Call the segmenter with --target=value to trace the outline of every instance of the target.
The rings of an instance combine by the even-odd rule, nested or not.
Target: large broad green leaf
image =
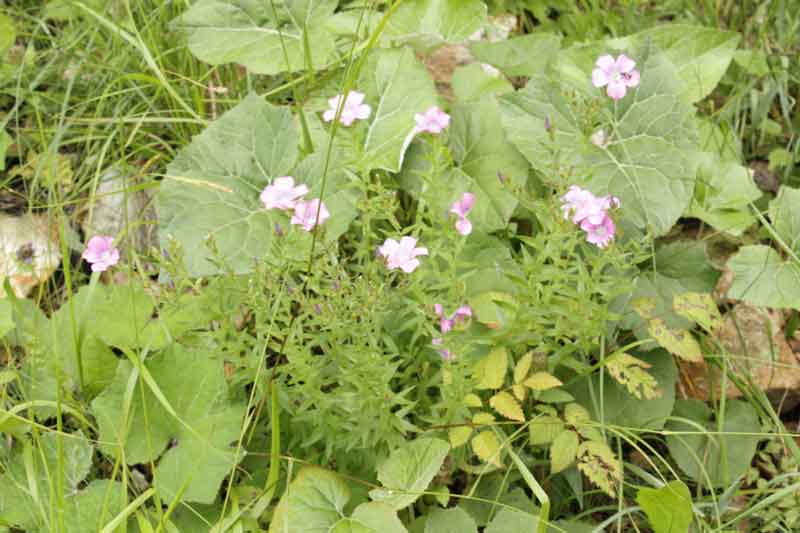
[[[783,260],[775,249],[762,245],[744,246],[728,261],[727,265],[734,275],[733,282],[728,292],[729,297],[742,300],[755,305],[767,307],[800,309],[800,265],[792,259]]]
[[[677,400],[673,415],[674,419],[667,424],[667,428],[674,432],[667,437],[667,443],[670,453],[682,471],[698,483],[713,487],[727,486],[745,472],[749,467],[760,439],[761,428],[756,411],[750,404],[739,400],[730,400],[725,403],[724,419],[721,425],[714,418],[714,412],[704,403],[697,400]],[[707,430],[707,434],[702,434],[703,428]]]
[[[752,172],[740,164],[741,152],[738,138],[730,131],[725,131],[719,126],[707,120],[697,119],[700,149],[695,156],[698,162],[697,173],[697,182],[693,199],[687,211],[687,215],[701,219],[718,230],[736,236],[740,235],[756,220],[748,205],[763,195],[753,181]]]
[[[668,24],[655,27],[630,36],[609,41],[607,45],[620,50],[629,50],[649,41],[664,52],[669,60],[677,67],[677,74],[685,86],[683,93],[690,102],[695,102],[707,96],[714,88],[727,70],[740,38],[738,33],[711,28],[681,24]]]
[[[485,95],[496,95],[506,93],[513,92],[513,87],[510,82],[501,76],[496,76],[489,73],[478,63],[472,63],[458,68],[454,71],[451,82],[452,87],[455,97],[458,102],[463,103],[481,100]]]
[[[446,441],[432,438],[421,438],[408,443],[392,452],[389,458],[378,467],[378,480],[382,483],[383,488],[371,490],[370,497],[374,500],[384,503],[397,510],[403,509],[418,499],[436,475],[449,452],[450,446]]]
[[[688,487],[680,481],[671,481],[659,489],[643,488],[638,491],[636,498],[637,502],[642,506],[655,533],[687,533],[693,519],[692,500]]]
[[[472,179],[470,190],[476,197],[475,205],[469,216],[475,227],[484,231],[492,231],[505,227],[517,205],[516,197],[508,188],[515,186],[522,186],[527,180],[528,166],[523,156],[507,140],[499,119],[499,109],[496,99],[492,96],[485,96],[481,101],[458,105],[453,111],[450,138],[450,144],[453,156],[462,171]]]
[[[408,41],[417,47],[425,50],[447,42],[462,42],[478,30],[486,22],[487,10],[486,5],[481,0],[409,0],[402,3],[390,19],[386,29],[386,37]]]
[[[405,527],[398,517],[396,511],[386,504],[378,502],[367,502],[359,505],[353,512],[351,519],[367,529],[368,527],[368,532],[383,533],[406,533],[407,531]]]
[[[690,156],[696,134],[693,118],[694,110],[681,96],[682,86],[671,63],[660,53],[652,52],[641,66],[641,85],[613,106],[617,124],[613,132],[608,132],[607,142],[599,147],[588,140],[593,131],[581,131],[580,123],[556,84],[543,78],[532,78],[525,90],[501,97],[503,121],[508,137],[535,168],[547,172],[553,149],[558,149],[561,165],[574,168],[574,181],[598,195],[613,194],[621,199],[623,215],[638,227],[651,230],[656,236],[666,233],[685,210],[693,196],[696,161]],[[543,125],[547,118],[554,128],[553,139]]]
[[[225,114],[191,142],[167,168],[167,175],[161,186],[157,197],[162,245],[166,248],[173,239],[180,245],[187,270],[194,277],[219,273],[219,267],[212,261],[211,244],[217,251],[218,257],[237,273],[246,273],[253,270],[255,263],[267,255],[273,240],[275,222],[287,222],[286,215],[265,210],[259,200],[259,194],[272,179],[289,174],[297,157],[298,134],[289,109],[273,107],[257,96],[251,94],[233,109]]]
[[[334,473],[317,467],[304,467],[288,486],[275,510],[269,529],[270,533],[328,533],[337,522],[344,518],[344,506],[350,498],[350,489],[344,481]]]
[[[485,533],[513,533],[534,532],[538,530],[539,521],[538,517],[521,511],[505,507],[499,510],[492,521],[485,529]]]
[[[480,62],[490,64],[509,76],[534,76],[541,75],[547,65],[555,56],[560,49],[561,39],[558,35],[546,33],[534,33],[496,42],[482,41],[476,41],[470,45],[470,50],[475,58]]]
[[[126,460],[129,464],[145,463],[161,457],[155,472],[155,482],[164,498],[171,499],[183,491],[180,499],[203,503],[214,501],[221,481],[230,471],[237,460],[233,445],[239,437],[244,406],[230,402],[223,372],[223,362],[213,352],[191,351],[179,345],[172,345],[169,349],[147,359],[145,366],[152,380],[146,379],[126,361],[120,362],[114,382],[91,403],[98,424],[102,451],[111,457],[118,457],[123,446]],[[158,393],[154,393],[151,383],[158,387]]]
[[[59,471],[58,448],[58,440],[61,440],[62,460],[60,465],[63,482],[64,496],[74,493],[89,473],[92,463],[93,447],[80,431],[69,438],[52,433],[45,433],[38,439],[39,447],[27,442],[12,449],[7,461],[2,462],[3,472],[0,476],[0,522],[20,527],[27,530],[47,530],[44,523],[48,516],[55,488],[55,474]]]
[[[95,533],[102,530],[108,524],[120,513],[125,506],[127,497],[126,490],[121,482],[108,480],[94,480],[85,488],[71,495],[65,499],[65,529],[67,533]]]
[[[661,393],[659,397],[652,399],[637,398],[630,393],[627,388],[613,379],[606,373],[602,389],[602,402],[592,400],[600,394],[600,376],[595,374],[571,386],[569,390],[580,404],[590,410],[593,420],[602,420],[608,424],[630,427],[653,429],[662,429],[673,408],[675,401],[675,386],[678,375],[674,359],[669,353],[661,348],[647,353],[635,353],[636,357],[652,366],[646,370],[656,379]],[[604,411],[600,412],[601,405]]]
[[[362,85],[369,96],[375,96],[372,116],[364,143],[364,158],[363,165],[369,168],[381,168],[392,171],[398,171],[402,165],[403,157],[408,146],[409,138],[415,125],[414,115],[423,112],[429,107],[436,104],[437,98],[434,84],[426,68],[418,61],[410,47],[397,50],[381,50],[373,53],[364,70]]]
[[[675,241],[658,248],[653,262],[646,266],[653,267],[642,271],[636,279],[633,291],[628,295],[614,302],[614,307],[623,314],[621,328],[633,330],[639,339],[649,339],[648,321],[635,310],[636,304],[644,299],[654,306],[649,313],[653,317],[663,320],[669,328],[685,329],[692,326],[691,321],[673,312],[673,303],[674,297],[688,292],[709,293],[714,289],[720,274],[709,263],[704,242],[698,241]],[[655,347],[654,343],[644,347]]]
[[[429,514],[425,527],[425,533],[477,533],[477,526],[473,518],[464,510],[458,507],[447,509],[437,509]]]
[[[232,62],[240,63],[254,73],[271,75],[286,71],[300,70],[307,66],[303,40],[307,41],[312,66],[320,67],[327,62],[335,48],[332,36],[325,28],[324,23],[333,12],[338,2],[334,0],[323,0],[314,2],[306,0],[288,0],[275,12],[269,2],[255,2],[251,0],[199,0],[174,22],[177,27],[187,32],[191,52],[201,60],[216,65]],[[304,31],[308,33],[308,39],[303,36]]]
[[[786,245],[796,253],[800,255],[800,189],[795,189],[784,186],[779,191],[778,196],[769,204],[769,215],[775,230],[782,239]]]

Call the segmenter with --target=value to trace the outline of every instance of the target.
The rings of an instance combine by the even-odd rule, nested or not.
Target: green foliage
[[[474,520],[467,512],[460,508],[457,507],[449,509],[437,509],[430,513],[426,522],[424,533],[477,533],[478,530]]]
[[[724,413],[716,414],[721,420],[715,420],[713,411],[702,402],[695,400],[678,400],[673,417],[666,427],[675,433],[667,437],[667,444],[671,454],[682,471],[698,483],[711,487],[727,486],[746,471],[755,453],[757,444],[760,440],[760,426],[755,409],[750,404],[737,400],[726,401]]]
[[[236,450],[231,445],[239,438],[244,406],[228,400],[228,388],[223,375],[223,362],[211,351],[173,345],[135,366],[125,361],[120,363],[113,381],[92,403],[92,410],[98,421],[102,452],[113,458],[122,456],[128,464],[148,463],[160,458],[155,473],[155,482],[166,498],[206,503],[214,502],[220,483],[237,460]],[[194,467],[199,461],[203,464],[202,470]]]
[[[371,491],[370,496],[373,500],[383,503],[396,510],[401,510],[414,502],[428,486],[441,467],[443,462],[449,451],[450,447],[446,442],[439,439],[420,438],[413,441],[404,446],[393,451],[389,458],[378,467],[378,480],[383,484],[384,488]]]
[[[464,41],[486,22],[486,5],[478,0],[413,0],[402,3],[390,20],[386,32],[386,37],[396,40],[408,42],[414,46],[424,50],[433,48],[444,43]]]
[[[688,487],[680,481],[672,481],[657,489],[645,488],[638,489],[636,500],[642,506],[655,533],[683,533],[688,532],[693,519],[692,500]]]
[[[326,0],[319,2],[296,0],[274,5],[246,0],[223,1],[217,0],[202,0],[193,4],[190,9],[174,22],[175,27],[187,33],[189,50],[200,59],[213,65],[235,62],[258,74],[275,74],[286,71],[302,70],[307,67],[320,67],[326,64],[335,49],[333,37],[325,28],[325,22],[332,15],[337,4],[337,0]],[[307,55],[305,45],[309,43]]]

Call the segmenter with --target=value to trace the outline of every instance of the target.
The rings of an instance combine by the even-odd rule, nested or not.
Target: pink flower
[[[81,257],[90,263],[92,272],[101,272],[105,271],[110,267],[118,263],[120,256],[118,249],[113,246],[113,237],[107,236],[93,236],[88,242]]]
[[[440,320],[440,330],[442,334],[449,332],[456,325],[464,323],[466,319],[472,316],[472,311],[470,306],[466,305],[459,307],[449,318],[445,315],[444,310],[442,305],[438,303],[434,305],[434,309]]]
[[[385,258],[389,269],[393,270],[398,268],[407,273],[411,273],[419,266],[420,262],[416,257],[426,255],[428,255],[428,249],[423,247],[416,247],[417,239],[407,236],[401,238],[399,242],[391,238],[387,239],[378,249],[378,254]]]
[[[581,228],[587,233],[587,242],[594,244],[600,248],[604,248],[608,246],[610,242],[614,239],[616,228],[612,219],[607,214],[600,224],[592,224],[588,219],[581,222]]]
[[[605,54],[599,57],[596,63],[597,67],[592,72],[592,81],[595,87],[602,87],[607,86],[607,92],[608,96],[615,100],[619,100],[625,96],[628,87],[635,87],[639,85],[640,77],[638,70],[635,70],[635,62],[623,54],[619,55],[616,60],[610,55]]]
[[[305,185],[299,185],[295,186],[293,178],[289,176],[285,176],[277,178],[261,192],[260,198],[266,209],[293,209],[297,203],[299,198],[308,193],[310,189]]]
[[[589,191],[573,185],[561,199],[563,203],[561,207],[564,214],[564,218],[567,220],[572,212],[572,221],[577,224],[581,223],[586,220],[595,225],[602,223],[606,215],[606,211],[614,207],[619,207],[620,203],[618,198],[610,195],[602,197],[596,197]]]
[[[453,359],[453,354],[449,350],[442,348],[438,348],[437,351],[440,355],[445,361],[449,361]],[[443,338],[434,338],[431,342],[432,345],[437,346],[441,346],[443,342]]]
[[[415,114],[415,120],[416,124],[415,129],[416,132],[426,132],[434,134],[438,134],[448,127],[450,120],[450,116],[435,105],[426,110],[423,114]]]
[[[462,235],[467,235],[471,233],[472,229],[472,224],[466,217],[474,205],[475,201],[475,196],[470,193],[463,193],[461,199],[453,203],[450,208],[449,212],[457,215],[458,219],[455,224],[456,230]]]
[[[317,199],[311,199],[313,200],[297,202],[294,207],[294,213],[290,221],[291,225],[301,225],[304,230],[309,232],[314,228],[317,223],[321,224],[331,216],[324,203]],[[317,218],[317,212],[319,212],[318,221]]]
[[[363,103],[365,96],[364,94],[356,91],[349,91],[346,96],[339,120],[344,126],[350,126],[355,120],[362,119],[367,119],[371,113],[371,107]],[[323,113],[323,117],[324,121],[329,122],[335,118],[342,101],[342,95],[338,95],[328,100],[330,108]]]

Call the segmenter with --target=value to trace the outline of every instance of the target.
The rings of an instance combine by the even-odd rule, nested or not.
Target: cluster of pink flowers
[[[83,259],[90,263],[92,272],[102,272],[117,264],[120,258],[119,250],[113,246],[114,237],[108,236],[97,235],[90,238],[82,255]]]
[[[443,306],[437,302],[434,306],[435,312],[439,318],[440,327],[440,331],[443,335],[452,330],[455,326],[463,324],[472,316],[472,308],[468,305],[463,305],[457,308],[449,317],[445,314]],[[438,351],[444,360],[452,360],[453,354],[448,350],[441,347]],[[434,346],[441,346],[443,342],[443,337],[438,337],[431,340]]]
[[[620,200],[616,197],[610,195],[598,198],[589,191],[573,185],[561,199],[563,203],[561,207],[563,211],[565,220],[570,218],[574,223],[579,225],[586,233],[588,242],[602,248],[606,248],[615,237],[616,227],[608,212],[612,208],[620,206]]]
[[[621,54],[615,59],[610,55],[606,54],[599,57],[596,62],[597,67],[592,72],[592,81],[595,87],[606,87],[607,95],[614,100],[618,100],[624,97],[628,88],[632,88],[638,86],[640,81],[640,75],[639,71],[635,69],[636,63],[625,55]]]
[[[343,101],[343,96],[340,94],[328,100],[329,108],[323,114],[323,120],[327,122],[332,122],[335,118],[340,106],[342,106],[342,110],[339,118],[339,122],[346,126],[352,125],[354,121],[368,119],[371,113],[371,108],[368,104],[364,104],[365,94],[355,91],[349,91]]]
[[[309,201],[304,201],[300,198],[310,191],[305,184],[295,185],[294,180],[290,175],[277,178],[261,192],[260,198],[266,209],[273,209],[292,210],[293,214],[290,221],[291,225],[299,225],[306,231],[312,231],[317,223],[321,224],[331,216],[325,205],[320,199],[313,199]]]

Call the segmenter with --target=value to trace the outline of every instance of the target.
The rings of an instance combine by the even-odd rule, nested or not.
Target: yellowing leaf
[[[702,352],[699,343],[688,331],[679,329],[670,329],[662,319],[650,319],[648,328],[649,334],[664,348],[675,355],[683,359],[694,362],[699,362],[703,360]]]
[[[525,418],[519,403],[508,392],[501,391],[494,395],[490,400],[490,405],[499,413],[509,419],[524,422]]]
[[[551,473],[561,472],[572,464],[575,460],[579,444],[579,438],[576,432],[569,430],[565,430],[558,434],[553,441],[550,448],[551,468]]]
[[[491,424],[495,421],[495,417],[491,414],[486,412],[479,412],[474,414],[472,420],[473,424],[480,425],[486,425]]]
[[[587,409],[576,403],[570,403],[565,407],[564,418],[567,424],[577,427],[591,421],[591,417]]]
[[[465,396],[463,400],[464,404],[468,407],[474,407],[478,408],[482,407],[482,402],[480,398],[476,394],[470,393]]]
[[[541,371],[540,372],[536,372],[526,379],[523,384],[531,389],[535,391],[543,391],[555,388],[562,385],[561,381],[547,372]]]
[[[449,430],[448,434],[450,442],[453,448],[457,448],[465,444],[469,439],[472,433],[472,428],[465,426],[457,426],[459,427],[454,427]]]
[[[482,461],[499,466],[501,466],[499,454],[500,448],[500,443],[497,437],[493,431],[489,430],[480,433],[472,439],[472,446],[475,453]]]
[[[516,364],[514,370],[514,383],[518,384],[522,383],[527,376],[529,372],[532,365],[533,359],[533,352],[529,352],[522,356]]]
[[[676,313],[681,316],[700,325],[704,330],[710,333],[717,330],[722,324],[722,318],[719,310],[711,295],[707,293],[688,292],[686,293],[675,295],[673,299],[673,308]]]
[[[577,453],[578,462],[577,467],[589,480],[613,498],[616,493],[616,486],[621,477],[621,471],[620,464],[612,450],[604,442],[592,441],[586,441],[580,444]]]
[[[483,359],[476,365],[476,370],[479,377],[480,375],[480,382],[477,389],[498,389],[503,386],[504,380],[508,365],[508,356],[505,348],[499,347],[494,349]]]
[[[527,389],[522,385],[512,385],[512,391],[515,397],[521,402],[525,400],[527,396]]]
[[[531,421],[529,428],[529,438],[530,444],[535,445],[550,444],[564,429],[564,423],[559,417],[548,415],[540,415]]]
[[[616,355],[608,360],[606,367],[613,378],[622,385],[626,387],[630,394],[638,398],[654,399],[661,396],[661,391],[658,387],[657,381],[652,375],[647,372],[651,365],[626,353],[622,353]]]

